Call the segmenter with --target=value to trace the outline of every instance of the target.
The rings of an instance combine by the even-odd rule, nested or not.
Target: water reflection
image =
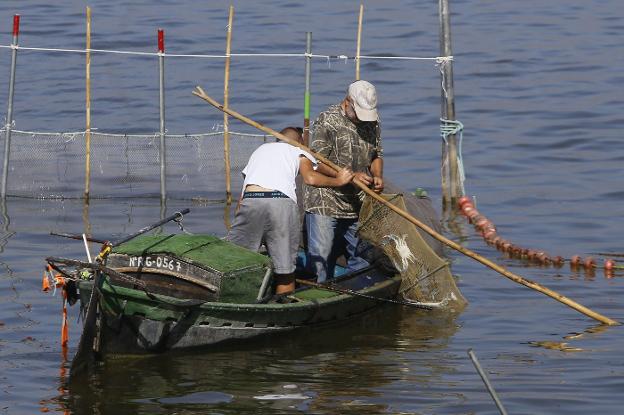
[[[87,381],[68,382],[63,378],[59,379],[61,393],[55,400],[62,408],[73,413],[127,414],[146,413],[239,413],[272,413],[285,410],[338,413],[389,412],[389,403],[380,403],[383,393],[375,391],[405,382],[425,384],[432,380],[436,381],[453,370],[451,362],[445,363],[444,354],[450,339],[458,327],[453,318],[446,315],[440,316],[391,307],[381,308],[356,320],[319,330],[304,330],[239,346],[225,346],[215,351],[198,351],[150,356],[108,358]],[[423,351],[440,354],[440,359],[415,359],[415,355],[406,352]]]
[[[610,326],[602,324],[598,324],[587,328],[581,332],[574,332],[562,337],[562,340],[568,340],[566,341],[530,341],[528,344],[535,347],[540,347],[552,350],[567,352],[583,352],[589,350],[579,347],[570,346],[571,341],[579,341],[591,336],[595,336],[606,332]]]
[[[0,225],[0,254],[3,253],[8,242],[8,241],[15,233],[14,231],[10,231],[9,227],[10,225],[10,218],[8,214],[8,211],[6,202],[6,198],[2,197],[0,200],[0,217],[2,221]],[[2,263],[7,268],[6,264]]]

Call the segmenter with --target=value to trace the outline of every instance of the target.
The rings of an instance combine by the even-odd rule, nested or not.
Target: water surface
[[[40,292],[43,258],[50,256],[84,257],[82,244],[49,236],[50,231],[81,233],[87,229],[101,237],[126,235],[162,217],[158,199],[94,200],[86,212],[80,200],[55,201],[9,198],[3,209],[0,266],[0,413],[30,414],[45,410],[55,413],[416,413],[421,414],[498,413],[465,352],[473,347],[510,414],[621,412],[624,334],[620,327],[606,328],[556,302],[508,280],[468,258],[449,251],[461,290],[471,304],[454,320],[410,310],[385,308],[363,320],[321,333],[302,333],[274,342],[241,349],[109,361],[85,386],[67,390],[66,364],[60,351],[61,298]],[[467,193],[475,196],[480,210],[497,225],[500,234],[518,244],[565,256],[621,252],[624,149],[621,130],[624,94],[623,12],[619,1],[530,1],[459,1],[451,3],[457,116],[466,126],[463,145]],[[439,71],[432,61],[362,61],[362,77],[378,85],[386,159],[386,176],[404,189],[426,188],[440,211]],[[223,54],[229,2],[137,2],[110,1],[93,5],[93,48],[144,51],[156,50],[156,28],[165,28],[168,53]],[[358,2],[235,1],[233,53],[302,53],[307,30],[313,32],[315,54],[354,55]],[[29,131],[79,131],[84,129],[84,55],[19,51],[14,114],[16,128]],[[93,126],[104,132],[158,132],[158,71],[155,57],[92,56]],[[234,109],[272,127],[301,123],[305,63],[299,58],[239,58],[232,61],[230,104]],[[607,279],[601,270],[591,273],[542,267],[510,259],[486,244],[462,218],[444,221],[447,236],[519,274],[554,289],[614,319],[623,320],[624,272]],[[401,1],[365,2],[362,54],[433,57],[438,55],[437,2]],[[222,115],[189,94],[196,84],[218,98],[223,92],[223,60],[173,58],[166,60],[167,128],[170,133],[207,132],[222,121]],[[0,4],[1,44],[10,44],[11,15],[22,14],[21,46],[84,48],[84,2],[4,1]],[[341,99],[355,72],[353,62],[313,60],[312,115]],[[190,231],[224,234],[223,205],[171,200],[164,211],[192,207],[185,223]],[[7,102],[10,51],[0,48],[0,102]],[[80,334],[75,307],[71,311],[70,347],[73,352]],[[232,123],[236,131],[253,132],[249,127]]]

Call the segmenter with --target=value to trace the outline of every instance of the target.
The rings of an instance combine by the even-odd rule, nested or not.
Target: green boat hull
[[[358,316],[383,304],[378,300],[347,294],[341,294],[313,288],[299,290],[294,296],[299,302],[284,304],[250,304],[215,302],[202,302],[146,293],[142,290],[112,285],[105,279],[101,289],[99,332],[97,342],[100,355],[163,352],[167,350],[217,346],[226,343],[244,342],[256,338],[284,333],[303,328],[316,328]],[[361,285],[363,281],[378,281],[367,287],[357,291],[362,294],[382,299],[388,299],[396,297],[400,284],[400,276],[384,275],[381,271],[371,268],[351,277],[341,279],[347,285]],[[87,304],[94,284],[90,281],[79,282],[79,287],[82,304]]]

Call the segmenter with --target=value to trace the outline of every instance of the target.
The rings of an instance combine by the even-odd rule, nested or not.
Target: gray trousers
[[[286,274],[294,272],[300,236],[300,228],[298,208],[296,203],[290,198],[247,198],[242,200],[241,204],[227,237],[229,241],[238,245],[257,252],[260,246],[264,242],[271,257],[276,274]]]

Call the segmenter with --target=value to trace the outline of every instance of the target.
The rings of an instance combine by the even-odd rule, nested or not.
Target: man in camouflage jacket
[[[353,171],[355,177],[378,193],[383,192],[383,154],[377,108],[377,97],[375,87],[367,81],[356,81],[349,86],[347,95],[340,104],[331,106],[319,115],[314,124],[314,130],[310,148],[341,167],[348,167]],[[353,271],[369,264],[357,255],[359,241],[356,234],[363,193],[353,183],[341,187],[331,188],[319,188],[304,186],[304,203],[307,238],[307,248],[306,256],[308,269],[317,275],[317,282],[323,282],[333,277],[336,260],[340,255],[345,255],[347,262],[347,271]]]

